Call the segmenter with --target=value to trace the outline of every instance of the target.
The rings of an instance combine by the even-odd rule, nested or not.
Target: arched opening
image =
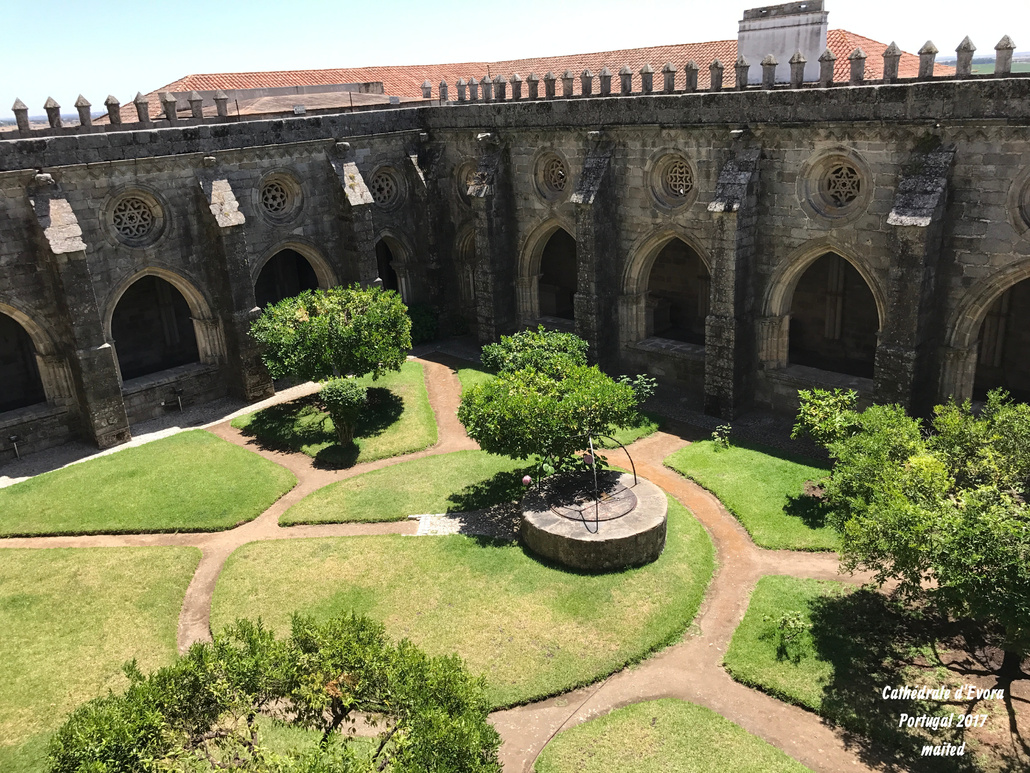
[[[710,275],[704,262],[698,254],[682,240],[674,238],[663,247],[656,257],[649,274],[647,290],[647,335],[701,345],[705,344],[705,320],[708,314],[710,291]]]
[[[1030,328],[1025,324],[1030,315],[1030,280],[1024,280],[1007,289],[989,308],[980,327],[977,350],[977,364],[975,373],[973,393],[975,398],[983,399],[989,390],[1000,387],[1008,390],[1016,400],[1030,403],[1030,360],[1027,356],[1030,351]]]
[[[398,276],[392,264],[395,257],[393,252],[385,239],[381,239],[376,244],[376,256],[377,260],[378,276],[381,280],[383,289],[388,290],[393,290],[399,292],[400,288]]]
[[[791,300],[788,359],[790,363],[866,378],[873,378],[879,316],[873,293],[860,273],[845,259],[833,253],[827,253],[811,264],[798,281]]]
[[[146,275],[134,282],[122,295],[113,312],[111,327],[123,380],[127,380],[200,360],[196,335],[188,304],[181,292],[167,281],[156,276]]]
[[[16,320],[0,312],[0,413],[30,406],[47,401],[37,364],[35,348],[28,333]]]
[[[541,254],[539,288],[539,308],[541,316],[551,316],[570,320],[574,319],[574,297],[577,286],[577,251],[575,239],[564,229],[559,228],[550,237],[545,245]]]
[[[311,263],[297,251],[290,249],[283,249],[267,261],[259,273],[255,286],[255,293],[257,304],[261,308],[289,297],[293,297],[303,291],[317,289],[320,285],[318,277]]]

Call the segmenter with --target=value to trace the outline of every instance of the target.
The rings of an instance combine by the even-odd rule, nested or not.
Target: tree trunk
[[[1022,671],[1021,666],[1023,658],[1023,654],[1013,650],[1005,650],[1002,663],[998,672],[999,676],[1008,680],[1014,680],[1027,678],[1027,675]]]
[[[354,428],[352,424],[336,424],[334,421],[334,425],[338,439],[340,445],[346,446],[353,442]]]

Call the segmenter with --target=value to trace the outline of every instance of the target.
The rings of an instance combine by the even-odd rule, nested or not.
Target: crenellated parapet
[[[1013,41],[1005,35],[995,47],[995,68],[992,74],[974,74],[971,64],[976,47],[967,35],[957,47],[955,73],[938,74],[937,47],[930,40],[918,51],[918,74],[914,77],[899,77],[899,64],[904,54],[893,41],[877,58],[882,64],[872,65],[869,54],[858,46],[838,65],[838,56],[828,47],[818,58],[818,78],[806,76],[807,58],[799,49],[789,59],[790,80],[779,82],[777,75],[780,62],[772,52],[760,60],[750,60],[742,55],[727,64],[716,58],[704,66],[691,60],[680,66],[668,61],[660,68],[661,84],[655,84],[655,69],[648,63],[636,71],[627,65],[611,61],[596,74],[588,68],[579,73],[567,69],[559,75],[549,71],[542,76],[532,72],[525,78],[518,73],[461,77],[456,80],[452,92],[446,80],[435,86],[428,78],[421,84],[422,102],[375,105],[377,111],[429,106],[455,106],[480,102],[495,103],[694,94],[698,92],[806,90],[968,80],[983,81],[1030,76],[1012,72]],[[81,94],[74,104],[80,118],[75,126],[64,123],[60,105],[49,97],[43,107],[48,119],[46,127],[30,126],[29,109],[19,98],[12,106],[19,138],[135,130],[181,125],[189,126],[259,120],[256,116],[230,115],[225,92],[176,94],[165,91],[156,96],[158,113],[151,114],[151,100],[138,93],[133,101],[137,121],[126,121],[119,101],[111,95],[103,102],[107,112],[107,123],[94,122],[89,101]],[[700,89],[698,75],[702,69],[707,70],[707,83]],[[619,76],[619,88],[613,89],[611,83],[614,72]],[[352,106],[328,112],[361,112]]]

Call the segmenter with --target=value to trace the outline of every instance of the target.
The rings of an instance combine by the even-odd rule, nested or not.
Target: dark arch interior
[[[1030,280],[1025,280],[1008,289],[989,309],[980,329],[977,365],[974,383],[974,396],[982,400],[989,390],[1000,387],[1009,391],[1014,398],[1022,402],[1030,402],[1030,360],[1027,356],[1030,351],[1030,327],[1026,324],[1030,316]]]
[[[539,282],[540,315],[574,320],[574,297],[577,286],[577,251],[575,239],[563,229],[558,229],[548,240],[543,250],[541,260],[541,276]]]
[[[710,286],[710,277],[707,268],[696,252],[679,239],[673,239],[659,253],[651,269],[648,285],[648,334],[665,338],[701,345],[705,344],[705,319],[708,313]]]
[[[118,302],[112,318],[112,330],[123,381],[178,366],[199,361],[199,352],[189,307],[181,293],[167,281],[154,276],[145,276],[131,285]]]
[[[45,401],[45,394],[38,370],[34,347],[28,334],[20,324],[12,318],[0,313],[0,413],[40,403]]]
[[[394,254],[384,239],[376,243],[376,255],[377,259],[378,275],[382,282],[382,286],[384,290],[390,290],[399,291],[399,283],[397,275],[391,264],[394,259]]]
[[[821,257],[808,268],[799,281],[792,298],[789,339],[789,363],[868,378],[873,377],[878,323],[878,313],[874,297],[864,279],[848,261],[832,253]]]
[[[258,307],[263,308],[289,297],[293,297],[305,290],[313,290],[319,287],[317,275],[308,260],[299,253],[291,249],[285,249],[273,256],[262,269],[255,284],[255,293]]]

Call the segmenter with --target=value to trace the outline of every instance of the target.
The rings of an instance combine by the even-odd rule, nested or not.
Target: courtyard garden
[[[663,699],[633,704],[559,733],[544,749],[534,765],[535,773],[673,773],[722,773],[730,767],[740,773],[805,773],[808,769],[772,746],[707,708],[676,699]]]
[[[197,429],[56,470],[0,490],[0,536],[214,531],[228,529],[255,518],[297,483],[291,472],[246,450]]]
[[[340,443],[333,420],[316,394],[233,419],[232,425],[270,449],[301,452],[313,458],[320,467],[345,468],[360,463],[419,451],[434,444],[437,439],[437,430],[425,385],[422,364],[407,361],[396,372],[388,372],[374,382],[369,375],[355,380],[368,389],[368,407],[362,411],[355,424],[352,443]]]
[[[50,735],[77,704],[111,690],[120,691],[129,683],[122,672],[122,663],[135,658],[141,667],[150,668],[171,663],[176,653],[176,630],[183,597],[200,559],[200,551],[193,548],[151,547],[143,548],[93,548],[33,550],[4,550],[0,556],[0,661],[4,664],[0,700],[0,769],[7,773],[36,773],[44,769],[44,749]]]
[[[1020,683],[1000,683],[995,673],[1000,655],[976,624],[957,622],[929,607],[916,614],[880,593],[849,584],[771,575],[760,580],[725,657],[725,667],[736,680],[816,713],[853,734],[854,741],[871,752],[878,745],[907,769],[919,771],[1004,771],[1026,769],[1030,755],[1008,732],[1011,723],[1019,726],[1020,705],[1030,694]],[[942,717],[969,714],[984,718],[973,727],[898,727],[900,715]],[[885,700],[882,691],[907,686],[951,689],[950,699]],[[957,758],[921,757],[923,744],[966,744],[967,753]],[[986,692],[997,689],[1007,693],[1008,699],[954,698],[956,687],[971,684]]]
[[[584,575],[542,563],[516,544],[456,536],[427,538],[385,536],[257,542],[243,546],[230,557],[214,592],[211,629],[218,631],[239,617],[260,618],[275,630],[285,630],[294,612],[320,619],[351,610],[381,620],[392,638],[407,638],[430,654],[458,653],[473,673],[487,678],[489,701],[496,707],[518,704],[592,682],[678,639],[695,616],[713,569],[712,544],[700,524],[679,504],[670,500],[667,544],[663,555],[653,564],[616,573]]]
[[[736,442],[725,445],[715,439],[693,443],[667,458],[665,464],[713,493],[742,524],[757,545],[771,549],[812,550],[835,550],[839,544],[838,534],[826,521],[824,505],[821,498],[820,483],[830,470],[823,464],[755,444]]]
[[[533,469],[524,462],[473,450],[468,450],[404,462],[328,485],[314,492],[286,511],[280,518],[281,525],[328,523],[397,521],[418,514],[472,511],[519,500],[526,491],[521,478]]]

